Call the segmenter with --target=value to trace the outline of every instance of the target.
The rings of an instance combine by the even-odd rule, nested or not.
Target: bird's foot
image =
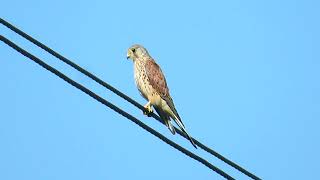
[[[151,115],[151,114],[153,111],[151,106],[150,103],[148,103],[144,106],[145,110],[144,109],[143,114],[148,116],[149,118]]]

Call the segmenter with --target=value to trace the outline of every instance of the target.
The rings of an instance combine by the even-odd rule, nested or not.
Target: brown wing
[[[182,122],[178,113],[176,110],[172,100],[170,96],[168,87],[167,86],[166,80],[158,64],[157,65],[153,59],[147,61],[145,66],[147,76],[149,80],[150,85],[158,92],[162,99],[164,99],[167,103],[172,111],[174,112],[181,122]]]
[[[167,86],[166,80],[158,64],[156,64],[154,60],[148,60],[145,65],[146,72],[150,85],[159,93],[161,97],[164,96],[169,96],[169,90]]]

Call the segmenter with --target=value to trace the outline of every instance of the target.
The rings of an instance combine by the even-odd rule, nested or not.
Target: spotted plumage
[[[148,114],[152,112],[152,105],[161,118],[172,133],[175,134],[175,130],[173,125],[169,122],[173,119],[179,127],[187,136],[191,143],[196,147],[191,137],[187,132],[183,123],[175,107],[172,99],[170,95],[166,80],[159,66],[149,54],[145,48],[140,45],[134,45],[128,49],[127,55],[127,59],[132,59],[134,64],[134,79],[140,93],[148,102],[145,106],[146,110],[145,114]]]

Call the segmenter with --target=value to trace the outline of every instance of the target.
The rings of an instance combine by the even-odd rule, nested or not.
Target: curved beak
[[[127,54],[126,59],[128,60],[130,57],[130,55],[128,51]]]

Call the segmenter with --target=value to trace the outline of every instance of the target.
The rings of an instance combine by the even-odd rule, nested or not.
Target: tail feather
[[[168,121],[168,127],[172,134],[174,135],[176,132],[173,125],[172,124],[168,119],[167,123]]]
[[[159,115],[161,119],[165,122],[165,126],[166,125],[173,135],[175,135],[176,131],[175,131],[174,127],[170,121],[170,116],[168,115],[160,109],[156,107],[154,107],[156,111]]]
[[[176,111],[175,112],[177,113],[175,113],[171,111],[169,114],[164,111],[161,109],[154,106],[155,110],[156,110],[160,117],[165,123],[166,125],[173,135],[176,133],[175,129],[171,122],[170,121],[170,117],[171,117],[183,132],[187,137],[187,139],[191,142],[193,146],[197,149],[197,147],[194,142],[192,138],[187,132],[184,125]]]
[[[185,134],[190,142],[191,142],[193,146],[197,149],[197,147],[192,138],[187,132],[180,118],[176,116],[174,116],[173,119],[175,122]]]

